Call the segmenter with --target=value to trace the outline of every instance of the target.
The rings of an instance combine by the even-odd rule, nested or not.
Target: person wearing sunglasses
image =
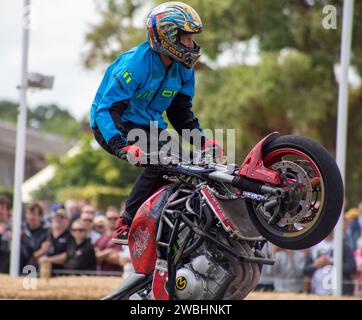
[[[96,258],[94,248],[90,240],[87,236],[87,230],[82,220],[77,219],[73,222],[71,226],[71,232],[74,242],[68,247],[66,261],[64,267],[67,273],[81,274],[96,270]]]

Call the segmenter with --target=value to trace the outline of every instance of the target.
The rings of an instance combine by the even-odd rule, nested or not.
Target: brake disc
[[[302,167],[295,163],[291,161],[282,160],[272,165],[271,168],[272,169],[280,172],[281,176],[287,178],[289,174],[297,180],[293,183],[285,181],[285,184],[290,191],[290,195],[298,197],[298,205],[294,209],[289,211],[278,221],[278,225],[283,226],[292,224],[300,222],[303,217],[307,215],[312,202],[313,196],[313,191],[308,174]],[[302,190],[298,189],[302,187]]]

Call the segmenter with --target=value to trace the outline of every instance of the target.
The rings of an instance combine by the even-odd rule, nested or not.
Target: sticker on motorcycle
[[[187,284],[187,280],[183,276],[179,276],[176,280],[176,288],[179,290],[184,290],[186,288]]]
[[[140,225],[133,233],[134,243],[132,247],[133,254],[135,258],[140,258],[147,248],[149,244],[150,234],[150,232],[147,226],[143,228]]]

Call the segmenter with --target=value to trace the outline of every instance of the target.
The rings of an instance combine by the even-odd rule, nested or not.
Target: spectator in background
[[[95,244],[96,240],[101,236],[101,234],[93,229],[94,227],[94,220],[96,213],[96,212],[95,208],[91,205],[84,205],[81,211],[81,220],[82,220],[87,231],[87,235],[91,240],[92,244]]]
[[[306,256],[305,252],[301,251],[295,251],[283,249],[273,245],[273,250],[275,263],[272,267],[272,270],[274,289],[277,292],[293,292],[298,293],[303,292],[304,288],[304,273],[303,273],[305,262]]]
[[[106,232],[96,241],[95,245],[95,249],[97,260],[97,270],[104,272],[121,272],[122,270],[119,261],[119,253],[123,247],[116,244],[112,243],[112,233],[115,227],[115,224],[119,216],[118,210],[114,207],[109,207],[106,212],[106,225],[105,223]]]
[[[107,227],[108,222],[105,216],[103,215],[96,215],[94,219],[94,230],[100,234],[101,234],[101,236],[105,234],[107,230],[108,225]]]
[[[362,292],[362,232],[357,242],[357,249],[355,249],[354,254],[356,265],[357,274],[356,275],[356,281],[355,294],[361,294]]]
[[[260,278],[258,283],[255,289],[255,291],[269,292],[274,291],[273,267],[274,266],[268,265],[261,265],[261,269]],[[268,241],[262,248],[262,252],[265,257],[267,257],[271,255],[270,243]]]
[[[109,224],[110,229],[113,231],[115,228],[116,222],[120,215],[120,213],[115,206],[112,206],[108,207],[105,215],[107,220]]]
[[[361,234],[362,228],[362,202],[360,202],[357,209],[356,216],[352,218],[349,224],[349,230],[348,232],[351,239],[352,247],[353,245],[352,250],[355,250],[357,247],[357,242]],[[352,209],[346,214],[348,215],[352,215],[352,210],[354,209]]]
[[[66,259],[66,254],[68,247],[72,241],[72,237],[68,229],[69,225],[69,218],[64,206],[62,205],[54,205],[51,211],[52,212],[51,227],[46,241],[42,243],[40,249],[34,253],[35,257],[39,257],[38,263],[51,263],[52,265],[53,274],[57,273],[58,271],[63,269],[63,266]]]
[[[10,215],[11,205],[10,200],[5,196],[0,196],[0,224],[8,224],[10,219]]]
[[[65,202],[65,208],[69,216],[71,223],[76,220],[80,218],[80,214],[81,212],[77,201],[75,200],[70,199]]]
[[[43,214],[43,207],[38,203],[32,203],[27,206],[25,212],[25,223],[23,229],[21,240],[21,254],[20,273],[22,273],[24,266],[29,265],[33,265],[38,267],[36,260],[38,257],[33,254],[40,249],[42,243],[47,239],[48,233],[48,228],[44,224],[42,220]]]
[[[88,199],[84,198],[80,198],[78,201],[78,205],[81,211],[83,208],[83,207],[87,205],[91,205],[90,201]]]
[[[132,262],[131,263],[129,248],[128,246],[121,246],[123,250],[119,251],[119,263],[122,267],[123,265],[123,273],[122,275],[123,279],[126,279],[134,270]]]
[[[9,273],[10,251],[10,216],[11,204],[8,198],[4,196],[0,196],[0,273]]]
[[[93,245],[92,245],[91,241],[87,236],[87,230],[82,220],[78,219],[73,222],[71,226],[71,232],[74,241],[68,246],[64,268],[65,270],[80,271],[95,271],[97,263]]]
[[[358,209],[356,208],[352,208],[346,212],[344,216],[344,222],[343,226],[346,239],[350,247],[354,250],[356,247],[356,241],[355,237],[352,233],[352,231],[351,226],[353,222],[358,216]]]
[[[305,275],[311,278],[311,292],[316,294],[325,295],[331,295],[333,292],[333,284],[332,282],[334,278],[333,269],[333,257],[334,241],[333,232],[331,232],[324,240],[313,247],[309,249],[306,260],[306,264],[304,270]],[[353,252],[345,238],[344,237],[343,246],[343,287],[342,289],[343,295],[353,295],[354,291],[353,276],[356,271],[356,266],[353,254]]]

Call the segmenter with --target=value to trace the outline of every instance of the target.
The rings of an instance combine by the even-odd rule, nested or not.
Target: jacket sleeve
[[[205,139],[203,131],[200,125],[198,120],[195,116],[192,110],[192,97],[179,92],[175,97],[172,102],[170,106],[166,111],[168,119],[177,132],[178,134],[182,136],[182,129],[188,129],[190,130],[197,129],[197,131],[200,135],[200,141],[202,145]],[[195,143],[191,139],[190,143]]]
[[[120,70],[117,71],[111,70],[108,75],[108,81],[103,90],[96,112],[95,121],[98,128],[105,140],[113,150],[126,146],[128,142],[125,135],[121,129],[121,114],[128,106],[129,99],[131,98],[138,85],[138,82],[133,72],[124,65]]]

